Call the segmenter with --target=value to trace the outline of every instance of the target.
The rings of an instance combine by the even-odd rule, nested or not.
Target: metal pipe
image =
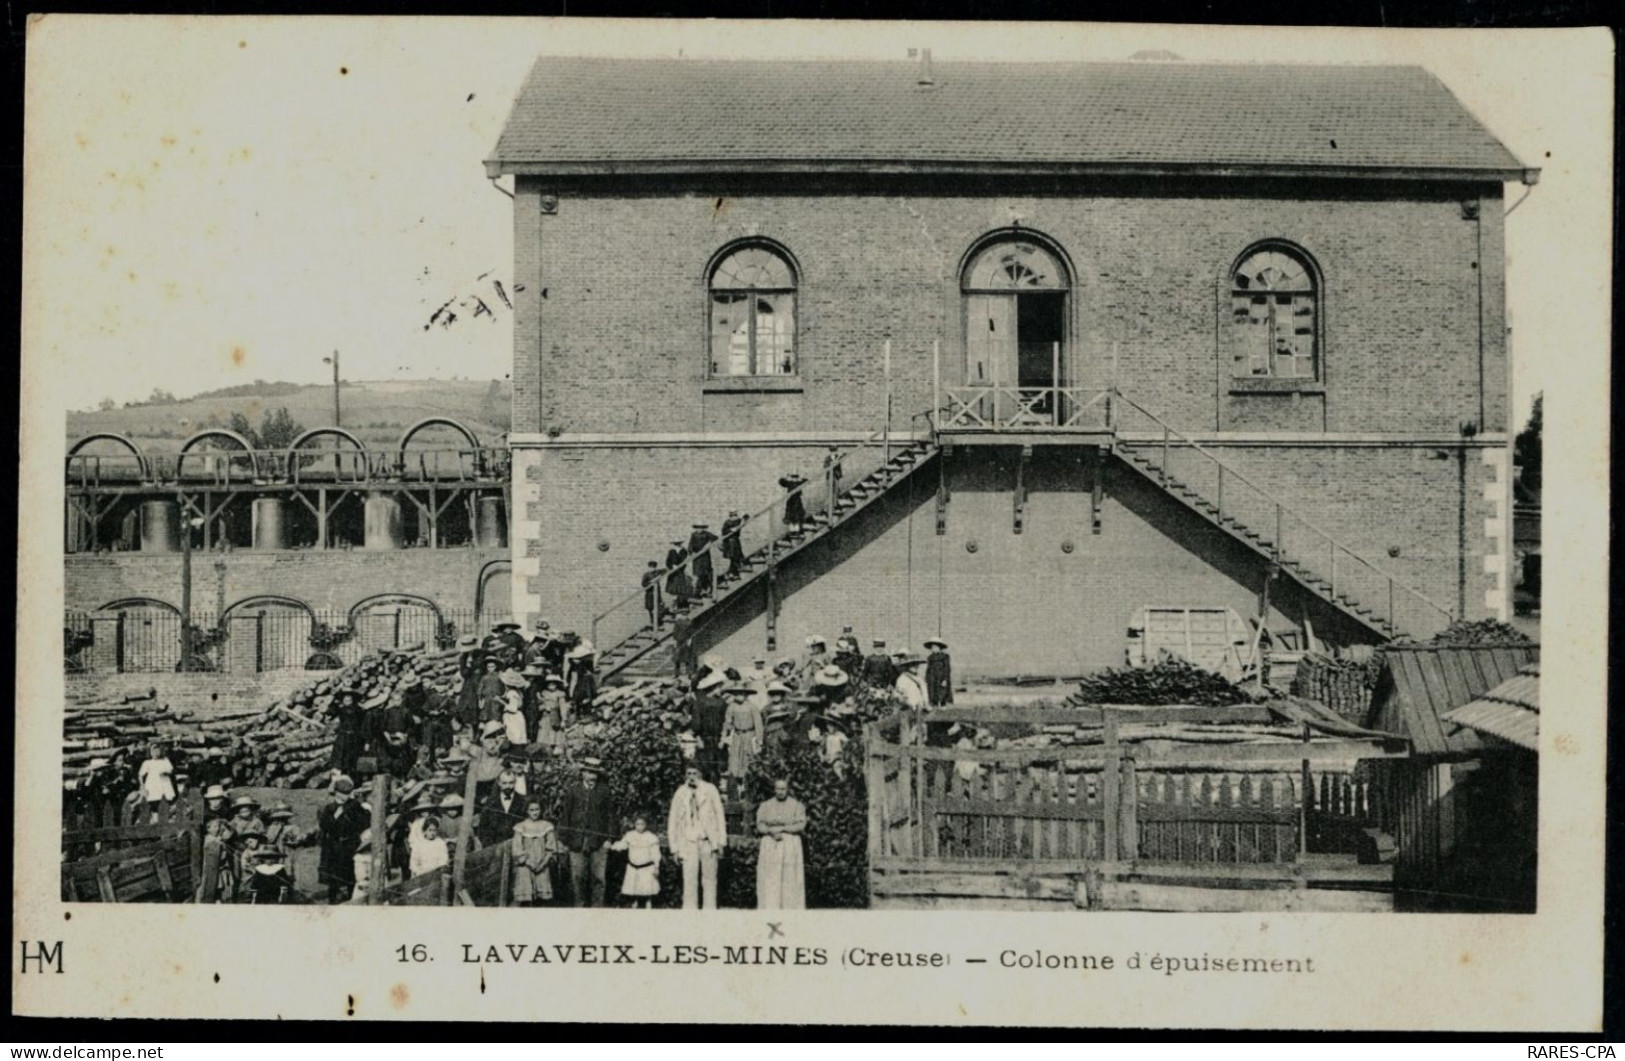
[[[1056,426],[1061,425],[1060,412],[1060,391],[1061,385],[1059,373],[1059,342],[1052,342],[1052,376],[1051,380],[1052,416],[1052,423]]]

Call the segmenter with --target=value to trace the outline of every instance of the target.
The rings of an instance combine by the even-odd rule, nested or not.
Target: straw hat
[[[849,679],[846,673],[838,667],[832,664],[826,666],[819,670],[815,678],[815,684],[833,687],[838,687],[846,685]]]
[[[481,729],[481,738],[504,735],[506,731],[503,723],[495,720],[485,722]]]
[[[895,659],[895,663],[898,667],[903,668],[911,667],[923,664],[927,661],[922,657],[910,654],[899,654]]]
[[[226,799],[228,795],[226,790],[221,784],[212,784],[206,790],[203,797],[207,800],[218,799]]]
[[[707,691],[722,685],[727,681],[720,669],[713,670],[698,682],[697,689],[703,691]]]
[[[546,672],[545,668],[539,663],[532,663],[524,666],[520,672],[523,676],[531,678],[541,677],[545,676]]]
[[[465,802],[462,796],[455,794],[446,795],[440,802],[438,806],[442,809],[460,809],[464,807]]]
[[[566,684],[562,676],[557,674],[547,674],[543,681],[544,687],[554,687],[563,688]]]
[[[923,646],[928,649],[934,646],[945,650],[949,647],[947,642],[939,637],[927,638],[923,643]]]
[[[805,640],[806,646],[810,648],[815,647],[827,647],[827,643],[823,637],[816,635],[809,635]]]
[[[514,630],[516,631],[520,629],[520,624],[510,620],[498,622],[493,624],[492,631]]]
[[[294,816],[294,812],[290,804],[286,802],[277,802],[269,811],[267,817],[272,820],[282,820],[286,819],[291,820]]]
[[[550,622],[546,619],[538,618],[533,625],[533,629],[538,632],[551,632],[551,627]]]
[[[499,676],[503,684],[511,688],[517,688],[522,689],[528,687],[529,683],[517,672],[510,669],[501,672]]]
[[[390,698],[390,694],[386,691],[379,691],[362,702],[361,707],[368,709],[373,709],[381,707],[387,704]]]
[[[237,810],[246,807],[259,808],[261,804],[250,795],[245,794],[235,798],[232,802],[232,809]]]
[[[580,659],[594,654],[595,649],[590,640],[585,639],[581,639],[579,643],[567,653],[567,658],[572,659]]]
[[[723,696],[749,697],[754,695],[757,691],[756,686],[740,682],[736,682],[726,685],[721,691]]]
[[[767,694],[779,694],[788,695],[790,691],[786,685],[780,682],[769,682],[766,688]]]

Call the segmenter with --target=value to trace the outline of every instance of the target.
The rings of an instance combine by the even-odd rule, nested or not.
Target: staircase
[[[670,641],[676,618],[686,617],[699,627],[706,617],[729,604],[766,577],[770,571],[856,517],[874,501],[928,463],[938,450],[933,442],[906,439],[889,444],[890,454],[872,472],[844,486],[830,505],[814,510],[809,507],[807,524],[800,529],[782,526],[782,513],[790,491],[750,519],[746,526],[768,524],[771,528],[766,543],[747,550],[740,577],[726,579],[727,561],[721,556],[721,541],[711,547],[717,580],[711,597],[691,601],[680,610],[665,601],[658,626],[645,621],[635,632],[600,650],[598,661],[599,680],[607,680]],[[643,591],[639,591],[594,620],[594,642],[598,644],[597,631],[617,612],[643,607]],[[665,571],[660,580],[664,597]],[[692,557],[684,566],[692,568]]]
[[[1118,435],[1111,449],[1123,463],[1194,513],[1272,563],[1310,593],[1384,640],[1411,635],[1425,636],[1453,621],[1454,613],[1368,561],[1257,486],[1240,473],[1114,389],[1120,416],[1140,414],[1161,431],[1162,441],[1128,442]],[[1175,458],[1183,454],[1192,471],[1216,478],[1216,497],[1209,496],[1175,475]],[[1242,509],[1255,521],[1274,525],[1267,531],[1246,524],[1235,514]],[[1312,568],[1307,559],[1312,553],[1317,566]],[[1230,504],[1226,505],[1227,482]]]

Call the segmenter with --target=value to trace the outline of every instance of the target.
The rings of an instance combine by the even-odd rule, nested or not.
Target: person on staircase
[[[710,597],[714,589],[714,570],[712,544],[718,540],[717,536],[711,532],[707,524],[699,523],[693,525],[692,532],[687,544],[688,553],[693,559],[691,566],[694,584],[694,592],[696,597],[701,599]]]
[[[553,640],[553,633],[547,619],[536,619],[534,626],[534,636],[526,646],[522,656],[523,663],[527,665],[536,665],[546,669],[548,652]]]
[[[925,676],[926,688],[929,704],[933,707],[953,705],[951,660],[949,655],[947,642],[939,637],[932,637],[923,643],[928,652]]]
[[[797,473],[792,473],[779,480],[779,486],[788,492],[785,504],[783,520],[784,531],[798,533],[804,530],[809,520],[806,512],[802,489],[809,480]]]
[[[658,627],[660,623],[661,609],[661,574],[657,560],[649,560],[641,579],[644,590],[644,605],[649,617],[651,627]]]
[[[688,554],[683,540],[673,540],[665,559],[665,566],[668,572],[666,580],[666,591],[673,609],[677,611],[685,611],[693,595],[693,587],[687,567]]]
[[[878,689],[892,689],[895,685],[900,672],[892,657],[886,652],[886,643],[884,639],[875,638],[872,642],[872,653],[863,660],[862,679],[869,685]]]
[[[697,680],[699,668],[693,641],[693,621],[687,616],[680,616],[673,622],[674,656],[674,679],[681,679],[686,671],[690,678]]]
[[[576,718],[591,718],[597,694],[596,649],[589,640],[580,639],[567,655],[566,661],[567,669],[566,680],[572,716]]]
[[[722,554],[728,561],[728,569],[720,580],[724,584],[731,582],[743,576],[745,559],[740,536],[746,519],[736,510],[731,510],[721,527]]]

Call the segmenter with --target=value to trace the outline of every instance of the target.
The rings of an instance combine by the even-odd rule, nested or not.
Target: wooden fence
[[[118,844],[99,854],[64,864],[61,869],[63,901],[100,902],[190,902],[194,898],[198,836],[189,828],[180,830],[149,826],[138,829],[112,830],[125,835],[117,837]]]
[[[1043,721],[1101,726],[1101,742],[1094,744],[973,750],[931,747],[888,737],[888,725],[871,725],[866,732],[872,889],[878,905],[901,905],[915,873],[959,875],[930,885],[974,892],[975,876],[998,876],[981,898],[1021,908],[1079,901],[1078,883],[1088,874],[1129,875],[1156,868],[1163,877],[1184,881],[1306,888],[1314,881],[1361,885],[1384,879],[1387,867],[1360,867],[1357,859],[1369,820],[1371,795],[1365,781],[1350,772],[1356,759],[1396,754],[1375,741],[1341,738],[1246,744],[1120,741],[1121,731],[1130,725],[1166,721],[1257,724],[1270,717],[1259,707],[1045,710]],[[982,723],[1027,720],[1028,710],[979,709]],[[1008,877],[1024,878],[1014,893]]]

